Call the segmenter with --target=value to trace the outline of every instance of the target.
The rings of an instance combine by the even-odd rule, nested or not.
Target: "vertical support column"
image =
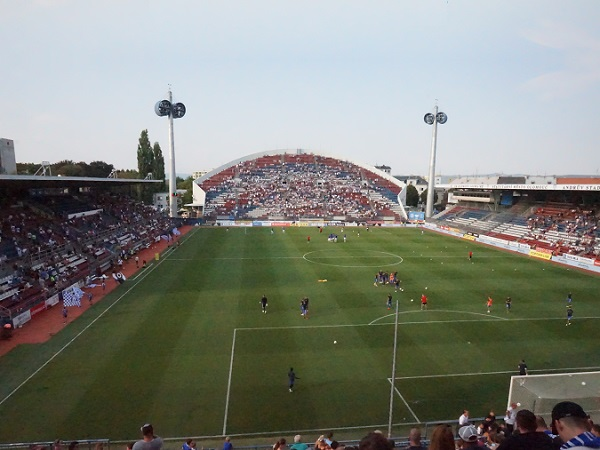
[[[436,157],[437,135],[437,120],[434,120],[433,124],[431,152],[430,156],[429,171],[428,187],[426,205],[425,217],[430,218],[433,213],[434,196],[435,188],[435,163]],[[437,117],[438,111],[437,104],[434,109],[434,117]]]
[[[177,217],[177,207],[176,184],[175,152],[174,147],[174,135],[173,116],[173,112],[171,111],[168,116],[169,120],[169,136],[170,158],[169,192],[170,204],[170,217],[175,218]],[[173,105],[172,98],[172,93],[169,88],[169,102]]]

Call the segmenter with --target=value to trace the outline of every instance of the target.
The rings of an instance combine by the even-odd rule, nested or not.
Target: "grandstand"
[[[117,259],[132,256],[162,235],[170,234],[175,222],[153,208],[134,201],[128,194],[131,186],[148,181],[67,177],[1,175],[0,180],[1,203],[0,208],[0,321],[19,327],[59,301],[61,290],[76,284],[83,286],[91,279],[114,269]]]
[[[448,191],[448,203],[446,208],[434,217],[436,223],[451,226],[471,233],[480,234],[503,240],[526,244],[532,248],[556,255],[570,255],[593,260],[600,258],[600,221],[598,205],[600,205],[600,177],[585,177],[487,176],[485,177],[465,177],[457,179],[448,184],[437,187]]]
[[[379,169],[350,161],[301,150],[287,151],[278,150],[255,154],[233,161],[200,177],[194,184],[194,205],[202,205],[204,217],[209,220],[279,220],[296,221],[308,219],[332,220],[365,223],[371,221],[404,222],[407,218],[403,205],[404,184]]]

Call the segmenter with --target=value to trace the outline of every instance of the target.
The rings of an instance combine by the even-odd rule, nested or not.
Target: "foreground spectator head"
[[[163,443],[162,439],[154,435],[154,430],[152,425],[147,423],[141,427],[142,439],[134,443],[132,450],[158,450],[162,449]]]
[[[413,428],[410,430],[409,437],[409,443],[412,447],[413,446],[417,447],[421,445],[421,430],[418,428]]]
[[[460,438],[464,443],[463,448],[468,447],[466,448],[473,446],[477,446],[477,442],[479,438],[478,432],[476,427],[472,425],[468,425],[460,428],[458,433]]]
[[[144,437],[148,436],[150,437],[154,437],[154,433],[153,426],[150,424],[146,424],[141,427],[142,436],[143,435]]]
[[[582,433],[590,430],[590,424],[588,416],[579,404],[568,401],[564,401],[555,405],[552,411],[552,425],[554,434],[558,434],[564,442],[566,442]]]
[[[361,440],[358,446],[359,450],[392,450],[393,448],[391,443],[383,434],[375,432],[370,433]]]
[[[444,424],[440,424],[435,427],[432,433],[430,440],[429,450],[455,450],[455,444],[454,437],[451,426]]]
[[[516,420],[516,424],[518,429],[520,433],[524,433],[535,432],[537,428],[537,423],[535,414],[533,412],[523,409],[525,410],[521,410],[517,413]]]

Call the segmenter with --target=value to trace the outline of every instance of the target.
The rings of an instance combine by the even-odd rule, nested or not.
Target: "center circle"
[[[346,252],[337,254],[333,252],[324,250],[320,250],[307,253],[303,255],[303,259],[311,263],[344,268],[357,268],[386,267],[393,266],[403,263],[403,258],[398,255],[391,253],[379,251],[366,251],[347,253]],[[354,262],[348,263],[339,263],[347,260],[354,260]]]

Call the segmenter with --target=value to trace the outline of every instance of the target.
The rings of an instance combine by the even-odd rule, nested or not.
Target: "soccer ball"
[[[427,288],[429,287],[425,287],[425,290],[429,289]]]
[[[587,382],[583,381],[582,380],[581,385],[585,386],[587,384],[585,383]]]
[[[412,302],[414,302],[414,299],[409,300]]]
[[[519,402],[517,402],[517,407],[520,407],[521,405],[521,403]]]
[[[332,342],[335,344],[337,344],[337,341],[335,340]]]

